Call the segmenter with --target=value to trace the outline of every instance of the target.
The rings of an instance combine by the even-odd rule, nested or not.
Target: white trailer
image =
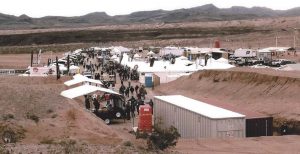
[[[235,50],[234,55],[234,57],[244,58],[248,58],[255,57],[257,56],[256,51],[251,49],[240,49],[242,48]]]

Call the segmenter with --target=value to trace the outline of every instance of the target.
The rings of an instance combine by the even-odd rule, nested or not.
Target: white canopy
[[[152,51],[151,51],[146,54],[148,55],[152,55],[156,54]]]
[[[112,59],[116,59],[119,58],[115,55],[114,55],[110,58]]]
[[[61,93],[62,96],[72,99],[77,97],[81,96],[94,92],[98,91],[105,92],[113,94],[121,95],[120,94],[109,89],[99,87],[88,85],[83,85],[75,88],[74,88],[63,91]]]
[[[103,85],[103,83],[101,81],[87,78],[87,77],[81,75],[81,74],[77,74],[73,77],[74,79],[64,82],[65,85],[70,86],[83,82],[88,82],[98,84]]]
[[[141,56],[140,55],[136,53],[134,56],[134,58],[141,58]]]
[[[177,57],[181,60],[188,60],[188,58],[184,56]]]

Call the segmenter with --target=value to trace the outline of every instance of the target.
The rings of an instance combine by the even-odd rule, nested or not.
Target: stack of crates
[[[151,106],[147,104],[148,105],[141,105],[139,108],[139,116],[138,127],[139,131],[144,132],[150,132],[148,133],[152,132],[152,110]]]

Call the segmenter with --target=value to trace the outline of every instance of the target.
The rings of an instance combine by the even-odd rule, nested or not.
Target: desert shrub
[[[136,138],[139,139],[137,138],[147,139],[149,137],[148,133],[144,132],[137,131],[136,134]]]
[[[6,115],[2,115],[2,119],[5,121],[12,119],[14,119],[14,115],[12,114],[4,114]]]
[[[55,118],[59,115],[56,114],[54,114],[50,117],[54,119]]]
[[[76,113],[75,109],[72,109],[68,111],[67,114],[68,119],[72,120],[76,120]]]
[[[15,143],[23,139],[24,137],[25,139],[25,129],[22,127],[17,125],[7,124],[3,123],[5,124],[0,124],[0,136],[2,137],[2,141],[5,143]]]
[[[74,140],[69,140],[65,141],[62,141],[58,144],[62,146],[65,154],[81,153],[83,152],[83,147],[77,144],[78,143]]]
[[[29,119],[30,119],[37,123],[39,122],[39,117],[34,114],[30,112],[27,112],[26,114],[26,118]]]
[[[49,138],[44,138],[39,142],[42,144],[55,144],[55,141],[53,139]]]
[[[49,114],[55,112],[51,109],[48,109],[47,112]]]
[[[130,141],[126,141],[122,144],[125,146],[132,146],[132,143]]]
[[[180,136],[180,135],[177,129],[173,126],[169,127],[171,128],[163,129],[161,128],[156,126],[154,129],[154,131],[149,137],[147,141],[148,147],[150,149],[156,149],[163,150],[169,148],[167,147],[175,146],[177,143],[178,139]]]

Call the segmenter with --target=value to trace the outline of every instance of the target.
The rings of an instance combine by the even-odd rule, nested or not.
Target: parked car
[[[125,112],[123,108],[123,104],[125,103],[125,99],[124,96],[116,95],[112,95],[113,98],[114,96],[113,101],[114,105],[106,107],[101,108],[101,110],[97,111],[94,112],[95,115],[103,120],[107,125],[111,124],[112,120],[116,119],[120,119],[125,118]]]

